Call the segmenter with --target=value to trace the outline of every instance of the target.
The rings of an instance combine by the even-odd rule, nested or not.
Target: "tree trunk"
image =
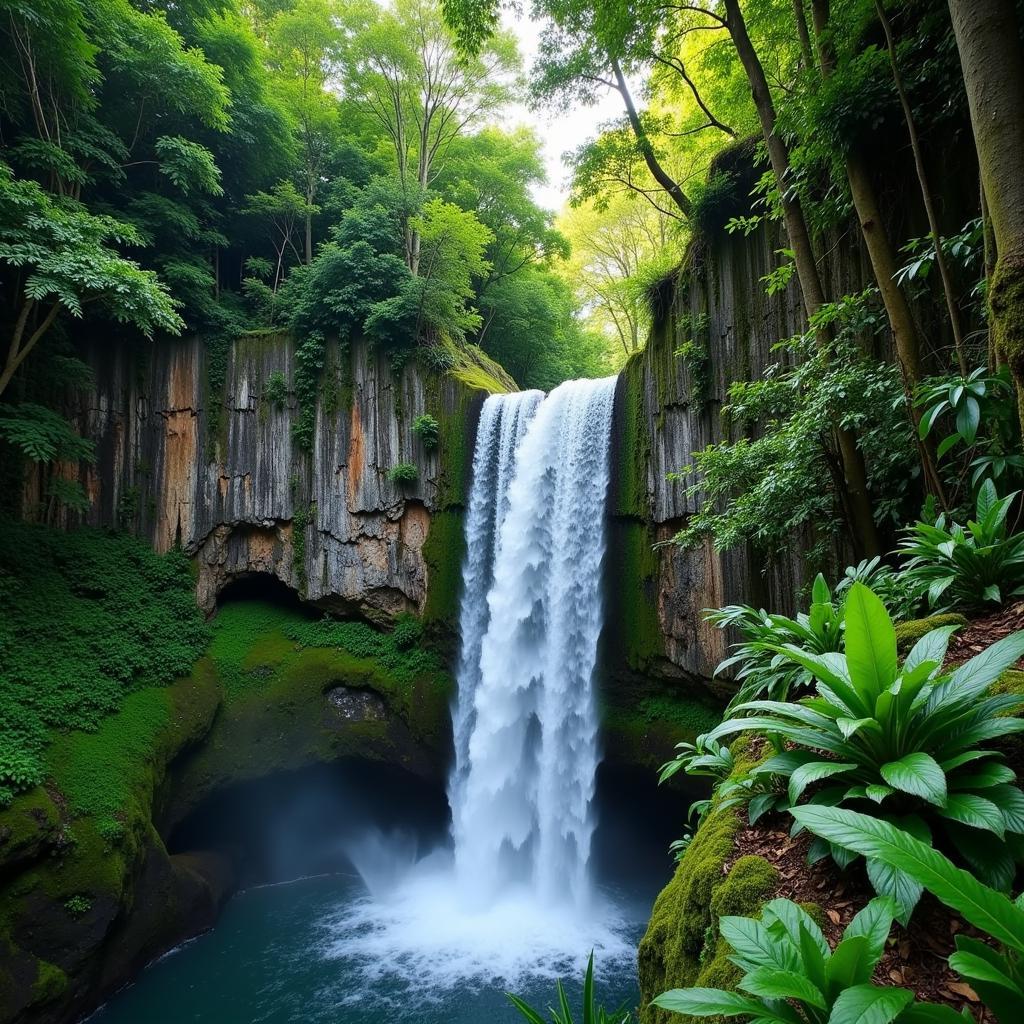
[[[928,179],[913,113],[898,64],[895,40],[882,0],[875,0],[875,7],[886,38],[894,82],[901,104],[910,140],[922,197],[936,254],[936,261],[945,295],[958,362],[962,376],[966,377],[969,373],[960,318],[948,262],[943,251],[938,217]]]
[[[617,89],[621,95],[626,108],[628,118],[642,156],[653,178],[667,193],[685,217],[689,218],[692,212],[692,203],[681,187],[661,165],[645,132],[629,91],[625,77],[617,60],[612,57],[611,64]]]
[[[898,269],[896,255],[882,217],[875,187],[867,164],[856,150],[851,149],[846,153],[845,166],[852,199],[873,272],[886,312],[903,381],[907,412],[917,434],[921,411],[914,407],[913,392],[921,376],[920,343],[916,324],[905,296],[895,279]],[[835,71],[835,57],[827,34],[830,15],[829,0],[812,0],[812,15],[822,77],[828,79]],[[945,507],[947,502],[931,444],[918,438],[917,447],[927,487]]]
[[[788,190],[789,156],[785,141],[775,132],[776,112],[764,71],[747,31],[738,0],[725,0],[728,29],[748,78],[774,175],[778,184],[784,220],[808,318],[812,317],[825,303],[825,295],[806,222],[798,198]],[[836,437],[842,459],[851,538],[859,556],[881,554],[881,544],[873,514],[862,453],[851,431],[836,427]],[[817,333],[819,346],[826,348],[832,339],[826,329],[819,329]]]
[[[1024,177],[1021,173],[1021,163],[1024,158],[1024,60],[1014,0],[948,0],[961,61],[983,185],[997,251],[995,267],[988,289],[991,324],[997,349],[1005,359],[1015,380],[1020,411],[1024,414]]]

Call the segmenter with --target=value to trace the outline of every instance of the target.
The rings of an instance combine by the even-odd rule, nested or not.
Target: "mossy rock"
[[[696,832],[672,879],[657,898],[647,930],[640,943],[638,967],[641,997],[640,1024],[678,1024],[681,1018],[651,1005],[650,1000],[667,989],[700,985],[729,987],[736,981],[715,925],[720,914],[754,915],[778,884],[778,872],[759,857],[740,857],[726,874],[725,866],[733,853],[735,836],[742,826],[741,811],[738,807],[720,807],[717,800]],[[746,773],[756,762],[745,737],[734,743],[735,776]]]
[[[439,778],[449,741],[448,710],[453,683],[442,669],[418,671],[410,676],[401,668],[336,647],[303,646],[287,634],[297,627],[321,635],[325,623],[312,623],[298,612],[254,602],[225,607],[215,623],[209,658],[226,698],[206,739],[176,768],[173,800],[165,812],[166,824],[177,822],[203,799],[224,787],[347,757],[358,757],[403,767],[423,777]],[[346,715],[331,701],[331,694],[349,695],[364,712]]]
[[[684,740],[691,742],[720,723],[723,709],[705,699],[677,690],[659,688],[642,696],[632,686],[627,693],[613,693],[606,696],[601,705],[602,744],[608,761],[645,767],[655,771],[674,755],[676,745]],[[678,783],[684,781],[686,776],[677,776]]]
[[[968,621],[966,617],[957,613],[944,613],[918,619],[904,621],[896,624],[895,628],[899,653],[904,657],[923,636],[935,629],[951,625],[962,626],[966,625]]]

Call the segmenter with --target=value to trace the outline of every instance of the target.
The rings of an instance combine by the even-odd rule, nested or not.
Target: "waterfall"
[[[614,379],[565,383],[545,397],[539,392],[489,397],[483,405],[474,453],[460,609],[461,647],[457,664],[458,691],[452,714],[456,758],[449,781],[453,843],[420,856],[397,838],[368,835],[348,852],[368,888],[368,897],[342,905],[327,923],[325,955],[359,973],[359,990],[423,1001],[429,994],[497,984],[512,991],[524,983],[579,973],[592,949],[603,973],[617,971],[630,979],[635,968],[635,927],[624,914],[627,910],[597,884],[591,892],[588,864],[594,824],[591,811],[597,763],[597,714],[592,686],[602,620],[601,569],[605,548],[605,515]]]
[[[499,528],[508,510],[508,491],[514,467],[515,452],[544,394],[534,390],[504,396],[491,396],[485,402],[481,412],[472,467],[472,484],[465,529],[467,551],[463,565],[463,585],[460,606],[460,630],[462,641],[456,675],[459,684],[458,695],[452,713],[455,761],[449,784],[449,799],[453,805],[461,803],[462,791],[469,769],[469,741],[475,721],[474,700],[480,677],[481,643],[489,622],[488,594],[493,574],[494,554]]]
[[[455,712],[456,762],[450,787],[457,880],[476,902],[496,897],[509,883],[526,882],[543,899],[585,902],[588,896],[587,863],[593,826],[590,807],[597,763],[597,717],[592,686],[602,615],[600,572],[605,548],[604,506],[608,480],[608,450],[615,380],[568,381],[539,403],[536,393],[487,399],[477,440],[467,536],[464,597],[461,608],[462,650]]]

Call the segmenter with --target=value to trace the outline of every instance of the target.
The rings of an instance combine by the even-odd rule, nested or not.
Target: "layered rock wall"
[[[611,502],[617,540],[613,548],[627,583],[617,598],[616,616],[631,625],[622,640],[622,655],[630,670],[667,676],[709,678],[724,655],[729,638],[703,621],[702,610],[738,602],[760,604],[777,611],[792,611],[809,582],[806,555],[814,540],[798,536],[785,556],[768,560],[750,548],[715,552],[710,543],[687,551],[668,543],[702,503],[700,492],[688,493],[699,478],[684,470],[692,463],[692,453],[730,436],[721,415],[732,382],[757,379],[786,356],[772,349],[778,341],[805,330],[806,322],[796,282],[769,296],[762,281],[781,261],[776,252],[785,245],[779,226],[768,223],[748,235],[718,232],[694,246],[683,268],[655,294],[657,319],[646,348],[628,361],[619,381],[615,428],[617,470]],[[871,278],[859,247],[846,236],[830,261],[833,295],[862,291]],[[849,553],[836,551],[837,564]]]
[[[96,388],[72,399],[70,412],[81,433],[96,443],[97,464],[78,470],[92,503],[86,522],[134,528],[161,552],[178,544],[198,562],[198,603],[210,611],[224,585],[255,573],[272,574],[312,602],[379,620],[425,608],[430,572],[425,551],[432,513],[460,507],[464,498],[468,438],[486,391],[513,388],[515,383],[479,353],[475,374],[424,369],[413,357],[396,373],[387,355],[357,342],[350,351],[329,346],[316,407],[312,451],[303,453],[293,441],[293,428],[301,412],[293,389],[295,344],[286,334],[260,334],[240,338],[227,348],[223,394],[210,388],[210,350],[198,337],[150,346],[91,347],[85,355],[94,372]],[[426,447],[412,430],[414,419],[428,413],[444,425],[440,447]],[[388,472],[401,462],[416,465],[419,479],[409,485],[391,482]],[[25,508],[40,507],[45,481],[33,475],[27,482]],[[282,401],[269,396],[267,384],[275,379],[288,391]]]

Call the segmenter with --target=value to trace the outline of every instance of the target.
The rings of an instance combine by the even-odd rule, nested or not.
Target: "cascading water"
[[[469,548],[461,624],[463,645],[455,720],[457,761],[450,792],[457,878],[475,900],[487,900],[513,881],[528,882],[542,899],[566,898],[578,903],[587,897],[586,867],[592,830],[590,810],[597,760],[597,722],[591,686],[602,619],[600,573],[605,548],[604,504],[608,480],[608,447],[615,379],[564,383],[540,404],[518,446],[502,444],[496,461],[490,452],[495,418],[520,422],[522,407],[535,408],[536,399],[492,397],[485,404],[476,454],[467,537]],[[487,510],[496,529],[490,588],[483,606],[480,583],[491,551],[476,511]],[[506,497],[502,484],[510,447],[514,449],[515,469]]]
[[[465,530],[467,552],[463,566],[463,585],[460,606],[461,647],[457,671],[458,698],[453,708],[454,765],[449,782],[449,799],[453,807],[462,803],[462,793],[469,770],[469,742],[476,719],[474,701],[480,678],[481,645],[490,620],[487,597],[493,580],[494,556],[499,530],[508,510],[508,491],[515,465],[516,450],[543,396],[543,392],[532,390],[505,396],[493,396],[486,400],[481,413],[473,462],[472,483]]]
[[[449,781],[453,850],[438,850],[414,863],[397,837],[376,837],[352,852],[357,867],[368,855],[374,866],[366,882],[373,896],[346,906],[328,923],[328,953],[359,971],[365,983],[359,998],[408,985],[419,995],[561,976],[594,950],[602,971],[630,971],[635,960],[629,928],[617,904],[591,892],[588,863],[593,828],[591,809],[597,763],[597,717],[592,687],[602,616],[600,576],[605,547],[604,507],[609,475],[609,444],[615,380],[566,382],[546,397],[536,391],[488,398],[482,410],[474,455],[460,611],[461,647],[457,670],[458,694],[453,710],[455,761]],[[404,873],[393,870],[391,854],[408,862]],[[385,892],[379,884],[398,878]]]
[[[339,840],[355,872],[252,891],[233,903],[215,931],[155,967],[148,996],[130,988],[117,1022],[239,1019],[316,1024],[481,1024],[511,1024],[520,1019],[503,994],[512,990],[536,1005],[547,1005],[555,977],[569,979],[570,998],[592,950],[606,1005],[636,999],[635,947],[660,881],[656,868],[640,887],[628,846],[620,846],[622,871],[608,871],[608,817],[595,848],[604,871],[592,881],[588,861],[594,831],[591,809],[598,755],[593,679],[602,617],[600,576],[605,547],[604,515],[614,381],[571,381],[545,397],[536,391],[487,399],[478,429],[467,518],[457,704],[452,708],[456,758],[449,782],[452,843],[423,854],[415,831],[359,830]]]

